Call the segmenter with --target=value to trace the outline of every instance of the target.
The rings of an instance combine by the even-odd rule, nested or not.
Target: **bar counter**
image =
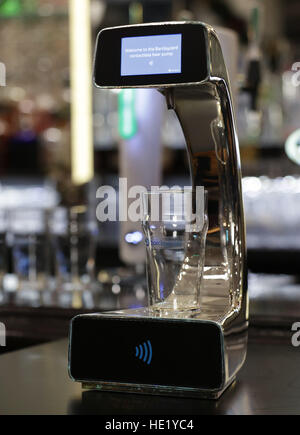
[[[104,393],[96,391],[83,391],[80,385],[70,380],[67,371],[67,357],[68,339],[58,341],[0,355],[0,414],[90,414],[113,415],[192,415],[215,414],[300,414],[300,379],[299,375],[300,359],[300,349],[292,346],[291,342],[275,339],[254,341],[250,339],[247,360],[236,381],[223,395],[218,401],[210,401],[195,399],[186,399],[118,393]]]

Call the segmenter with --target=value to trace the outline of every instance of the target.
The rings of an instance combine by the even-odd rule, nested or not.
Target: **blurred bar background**
[[[147,0],[134,2],[126,0],[0,0],[0,62],[5,66],[6,80],[0,84],[0,320],[6,324],[8,333],[7,348],[0,348],[0,353],[66,336],[70,317],[80,312],[140,306],[147,303],[144,258],[140,253],[143,245],[140,228],[123,229],[118,222],[98,222],[96,218],[97,189],[104,184],[118,189],[120,175],[124,176],[124,168],[138,166],[142,156],[136,150],[137,162],[126,165],[124,158],[130,159],[129,146],[138,146],[136,123],[141,123],[136,112],[137,94],[132,94],[133,101],[116,91],[95,89],[92,85],[92,53],[97,32],[105,27],[145,22],[173,20],[199,20],[236,31],[239,46],[236,76],[231,78],[236,97],[236,117],[240,144],[247,231],[251,325],[270,330],[285,329],[300,313],[300,29],[300,3],[296,0],[200,0]],[[155,140],[159,145],[155,162],[163,185],[189,185],[187,159],[183,134],[173,112],[162,109],[161,130]],[[132,128],[125,131],[121,120],[130,113]],[[149,106],[141,109],[148,117],[157,102],[150,99]],[[153,175],[150,167],[144,182],[150,182]]]

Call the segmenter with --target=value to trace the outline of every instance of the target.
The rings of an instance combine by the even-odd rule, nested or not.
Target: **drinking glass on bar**
[[[3,283],[4,277],[7,272],[7,245],[6,241],[7,225],[7,211],[2,209],[1,211],[0,209],[0,304],[5,301],[5,296],[3,287]]]
[[[39,209],[25,209],[21,208],[19,209],[11,210],[9,214],[9,225],[12,242],[13,273],[17,276],[19,293],[18,297],[19,301],[29,303],[34,305],[41,303],[41,291],[47,289],[49,269],[49,262],[47,242],[48,242],[47,233],[47,211]]]
[[[145,193],[143,197],[143,229],[145,234],[147,257],[147,274],[149,298],[149,309],[154,313],[158,313],[162,315],[175,315],[201,309],[200,302],[200,291],[204,265],[206,236],[208,228],[206,193],[202,187],[195,190],[190,189],[180,190],[161,190]]]
[[[92,290],[95,279],[94,274],[95,258],[95,254],[98,231],[95,219],[88,207],[82,205],[69,208],[59,207],[53,210],[50,225],[51,238],[53,246],[56,282],[56,289],[65,299],[61,298],[61,303],[70,305],[75,308],[80,308],[83,304],[82,299],[84,291]],[[71,297],[71,301],[67,303],[67,293]]]

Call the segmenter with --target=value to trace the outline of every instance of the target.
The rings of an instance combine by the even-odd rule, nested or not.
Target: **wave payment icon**
[[[136,350],[135,356],[141,360],[149,365],[151,365],[150,364],[152,360],[152,346],[150,341],[148,340],[143,343],[137,346],[136,346],[135,350]]]

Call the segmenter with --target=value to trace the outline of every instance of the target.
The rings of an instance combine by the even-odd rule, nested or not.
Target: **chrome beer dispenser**
[[[205,261],[201,283],[199,309],[182,311],[171,315],[156,314],[152,307],[100,314],[82,315],[75,317],[71,322],[69,356],[69,372],[72,379],[81,382],[84,388],[92,388],[102,390],[212,398],[217,399],[234,380],[246,357],[248,318],[248,306],[244,222],[241,187],[239,151],[234,119],[229,81],[219,41],[213,28],[201,22],[166,22],[109,28],[102,30],[98,37],[94,68],[94,81],[99,88],[155,88],[164,95],[168,108],[175,111],[184,132],[190,167],[192,187],[203,186],[207,195],[208,227],[205,249]],[[159,51],[173,54],[148,56]]]

